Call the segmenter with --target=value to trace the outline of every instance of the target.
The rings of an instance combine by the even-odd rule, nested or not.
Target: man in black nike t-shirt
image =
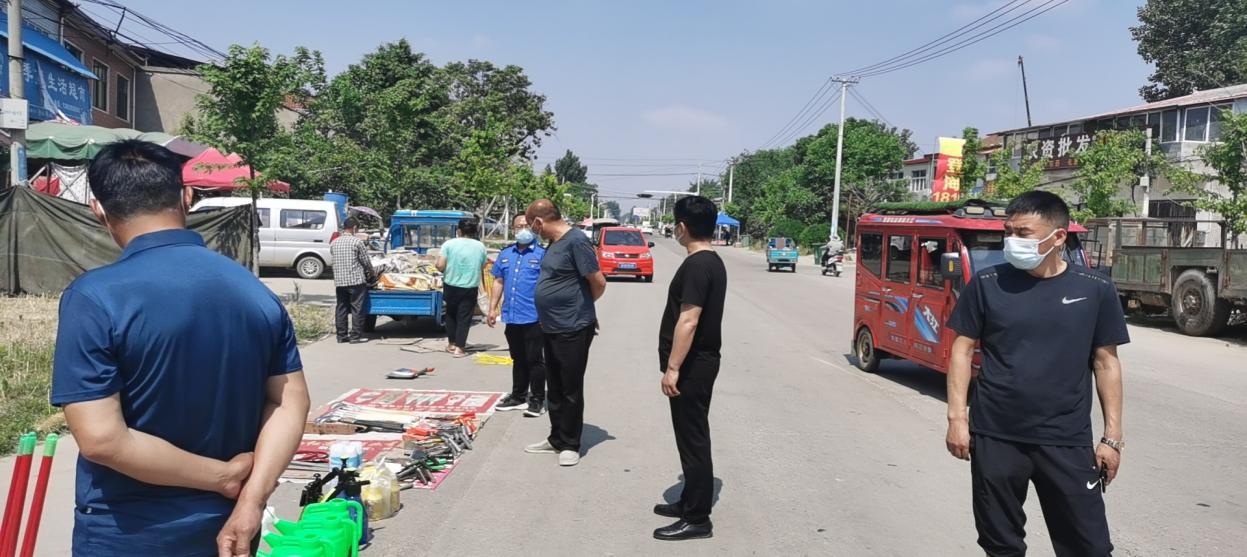
[[[711,247],[710,240],[714,233],[717,209],[712,200],[699,196],[688,196],[677,201],[674,207],[674,236],[689,253],[671,281],[659,336],[659,366],[664,372],[660,389],[669,398],[673,426],[684,478],[684,486],[678,503],[656,505],[655,514],[680,519],[672,525],[655,530],[654,537],[661,540],[680,540],[712,537],[712,526],[709,517],[713,500],[714,481],[709,424],[709,411],[713,387],[720,367],[721,327],[728,277],[723,261]]]
[[[953,345],[948,382],[948,419],[947,448],[955,457],[971,461],[973,508],[979,544],[992,557],[1026,554],[1024,503],[1030,483],[1034,483],[1056,556],[1103,557],[1112,552],[1103,496],[1104,487],[1116,477],[1124,444],[1122,425],[1122,374],[1116,346],[1130,342],[1118,294],[1109,278],[1063,260],[1070,218],[1067,204],[1053,193],[1034,191],[1019,196],[1007,207],[1005,265],[979,270],[960,295],[947,327],[959,333]],[[1104,433],[1097,441],[1093,436],[1091,419],[1093,378],[1103,412]],[[972,358],[981,343],[981,371],[972,397],[967,401]]]

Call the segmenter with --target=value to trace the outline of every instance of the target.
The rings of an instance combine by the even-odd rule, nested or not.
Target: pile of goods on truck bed
[[[442,274],[435,266],[437,258],[437,250],[431,250],[427,256],[404,250],[398,250],[379,256],[372,257],[371,264],[380,277],[375,289],[386,290],[430,291],[442,289]]]

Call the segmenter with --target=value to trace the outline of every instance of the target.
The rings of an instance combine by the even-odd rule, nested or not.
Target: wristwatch
[[[1124,448],[1126,444],[1123,440],[1116,440],[1105,437],[1100,438],[1100,443],[1105,445],[1119,452],[1121,452]]]

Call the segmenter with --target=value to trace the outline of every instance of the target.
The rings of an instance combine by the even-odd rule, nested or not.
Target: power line
[[[695,176],[698,174],[694,172],[684,173],[595,173],[591,171],[588,173],[593,176],[614,177],[632,177],[663,176],[667,177],[678,176]]]
[[[926,54],[921,57],[860,74],[859,77],[873,77],[911,67],[952,53],[997,35],[1042,15],[1068,2],[1070,0],[1048,0],[1043,4],[1038,6],[979,34],[934,52]]]
[[[849,91],[852,96],[858,101],[874,116],[890,127],[896,127],[885,117],[870,103],[866,100],[864,96],[858,93],[856,89],[850,88]]]
[[[793,123],[800,119],[812,105],[816,104],[821,97],[830,91],[829,87],[832,82],[827,78],[816,92],[790,120],[776,133],[759,147],[759,150],[763,150],[773,145],[773,142],[787,132],[788,132]]]
[[[782,146],[787,144],[801,135],[809,125],[815,121],[840,99],[842,93],[838,91],[834,96],[828,98],[820,108],[816,112],[812,112],[802,123],[792,130],[788,136],[776,143],[776,146]]]
[[[901,54],[877,63],[857,68],[846,74],[858,75],[898,61],[919,52],[946,42],[949,38],[968,30],[972,30],[1013,10],[1022,5],[1015,6],[1007,11],[1000,13],[1004,9],[1016,4],[1021,1],[1024,5],[1032,0],[1011,0],[1011,1],[993,10],[973,21],[940,37]]]

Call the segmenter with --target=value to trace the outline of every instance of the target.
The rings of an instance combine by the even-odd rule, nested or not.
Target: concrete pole
[[[732,201],[733,195],[734,171],[735,159],[729,164],[729,179],[727,201],[730,204]]]
[[[845,107],[847,92],[850,82],[856,81],[838,77],[834,79],[840,82],[842,88],[840,96],[840,116],[838,132],[833,198],[830,239],[839,239],[838,227],[839,208],[841,193],[841,183],[845,114]]]
[[[696,194],[700,196],[701,194],[702,170],[702,165],[700,162],[698,165],[698,170],[696,186]]]
[[[1145,170],[1143,174],[1140,178],[1140,183],[1142,195],[1140,215],[1143,217],[1149,217],[1150,199],[1150,188],[1151,182],[1150,177],[1150,173]],[[1146,143],[1145,152],[1149,160],[1152,153],[1152,127],[1147,127],[1145,131]]]
[[[22,31],[21,0],[8,0],[8,46],[9,68],[9,97],[15,99],[24,99],[23,56],[24,58]],[[11,183],[15,186],[26,184],[25,170],[26,166],[24,141],[25,131],[18,129],[10,130],[12,140],[10,152],[11,156]]]

